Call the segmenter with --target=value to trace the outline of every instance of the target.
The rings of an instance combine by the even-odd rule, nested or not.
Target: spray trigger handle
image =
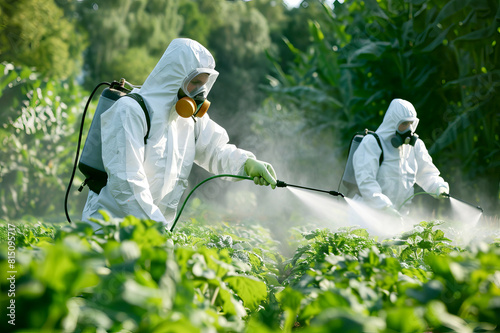
[[[277,182],[276,186],[279,187],[286,187],[287,185],[286,183],[280,180],[277,180]]]
[[[327,192],[331,195],[336,196],[340,196],[344,198],[345,197],[341,192],[333,191],[331,191]]]

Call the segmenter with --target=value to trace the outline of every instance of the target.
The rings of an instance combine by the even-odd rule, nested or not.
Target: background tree
[[[238,17],[238,20],[230,20],[215,29],[209,38],[209,47],[214,55],[220,75],[211,95],[214,102],[215,112],[210,113],[216,121],[228,129],[233,140],[239,140],[247,135],[244,124],[248,123],[248,113],[257,109],[263,97],[262,92],[258,89],[258,85],[265,82],[265,75],[267,68],[265,50],[270,47],[269,32],[267,22],[262,14],[256,9],[239,2],[228,3],[221,15],[225,17]]]
[[[0,120],[2,124],[0,131],[0,211],[3,218],[14,219],[29,216],[61,216],[65,185],[68,178],[64,176],[70,162],[69,153],[75,152],[74,133],[75,115],[79,112],[82,95],[81,89],[73,80],[81,71],[83,50],[86,46],[86,33],[77,28],[73,17],[66,16],[53,0],[44,1],[34,0],[21,0],[19,1],[4,1],[0,3],[0,68]]]
[[[133,84],[142,84],[161,56],[169,42],[179,34],[181,23],[181,18],[178,14],[178,0],[167,1],[151,0],[95,1],[85,0],[70,4],[75,8],[80,26],[89,34],[89,46],[85,52],[85,86],[89,89],[98,83],[104,81],[118,80],[123,77]]]
[[[179,13],[182,18],[182,28],[179,36],[191,38],[198,41],[203,45],[208,45],[208,39],[214,28],[223,22],[222,17],[216,13],[220,12],[220,9],[222,2],[218,1],[188,0],[181,0],[179,7]]]
[[[68,171],[73,161],[76,144],[75,130],[77,123],[76,116],[80,114],[82,106],[82,89],[72,81],[65,81],[50,79],[44,79],[42,75],[27,68],[16,67],[12,64],[4,63],[0,65],[0,118],[2,125],[0,129],[0,197],[0,212],[3,219],[17,219],[29,216],[44,217],[52,217],[55,222],[62,217],[65,188],[69,179]]]
[[[51,0],[5,0],[0,3],[0,49],[0,59],[21,66],[35,67],[38,72],[46,76],[62,78],[67,78],[80,72],[82,58],[81,54],[86,45],[86,35],[76,30],[73,20],[64,16],[64,12]]]

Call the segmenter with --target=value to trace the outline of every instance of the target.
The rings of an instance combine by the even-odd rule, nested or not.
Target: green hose
[[[414,194],[409,197],[398,207],[398,211],[410,200],[414,197],[418,195],[425,194],[434,195],[433,193],[425,192],[418,192]]]
[[[200,186],[210,180],[215,179],[213,178],[229,177],[236,178],[240,179],[253,180],[253,178],[246,176],[242,176],[227,174],[222,174],[220,175],[216,175],[208,178],[204,180],[198,184],[193,188],[185,199],[183,204],[178,212],[173,224],[170,230],[170,232],[172,232],[188,200],[194,191]]]

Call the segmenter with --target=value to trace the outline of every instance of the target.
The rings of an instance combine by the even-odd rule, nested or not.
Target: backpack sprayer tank
[[[88,185],[90,189],[99,194],[101,188],[107,183],[107,175],[105,171],[102,158],[101,135],[101,115],[107,110],[121,97],[130,92],[131,91],[124,87],[125,80],[123,79],[119,82],[113,82],[110,87],[103,90],[99,99],[82,153],[78,165],[79,170],[84,174],[86,178],[83,185]]]
[[[86,104],[82,117],[76,154],[73,169],[66,193],[64,203],[67,220],[71,223],[68,210],[68,198],[75,174],[77,166],[86,178],[78,190],[81,192],[86,184],[94,193],[100,193],[101,189],[107,184],[107,175],[102,158],[101,133],[101,115],[105,112],[120,98],[127,95],[138,102],[144,112],[147,125],[147,131],[144,137],[144,144],[146,144],[149,134],[151,125],[149,113],[142,97],[136,93],[131,93],[130,89],[125,88],[125,82],[131,87],[135,87],[122,78],[120,82],[114,81],[112,83],[102,82],[95,87],[90,96]],[[99,99],[81,156],[80,153],[81,142],[84,126],[84,122],[87,111],[93,96],[102,85],[107,85],[109,88],[104,89]]]
[[[354,173],[353,162],[353,156],[355,152],[359,146],[364,136],[363,134],[355,134],[351,141],[351,144],[349,148],[349,151],[345,169],[341,181],[341,185],[344,185],[347,190],[347,195],[352,195],[351,193],[357,191],[357,185]],[[340,184],[339,187],[340,190]]]
[[[338,190],[342,190],[346,191],[347,197],[352,198],[355,194],[359,192],[358,186],[355,177],[353,162],[354,155],[364,137],[369,134],[373,135],[376,139],[379,147],[381,150],[381,154],[379,160],[379,166],[382,164],[384,156],[383,155],[383,150],[379,136],[375,132],[365,129],[364,131],[358,132],[352,137],[348,151],[348,156],[345,168],[341,180],[339,184]]]

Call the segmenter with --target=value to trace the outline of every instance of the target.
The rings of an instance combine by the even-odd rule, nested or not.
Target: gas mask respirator
[[[207,112],[209,108],[211,103],[206,99],[201,96],[196,96],[193,98],[186,96],[179,99],[176,103],[175,108],[180,117],[187,118],[194,116],[200,118]]]
[[[175,108],[178,115],[184,118],[192,117],[196,121],[195,117],[201,118],[208,110],[210,106],[210,102],[206,98],[218,75],[218,72],[210,68],[197,68],[190,73],[184,80],[179,90],[178,97],[179,99],[176,103]]]
[[[412,133],[412,131],[410,128],[403,132],[398,131],[397,130],[395,134],[391,139],[391,143],[395,149],[396,148],[397,148],[404,144],[408,144],[412,146],[414,146],[418,138],[418,136],[416,133]]]

